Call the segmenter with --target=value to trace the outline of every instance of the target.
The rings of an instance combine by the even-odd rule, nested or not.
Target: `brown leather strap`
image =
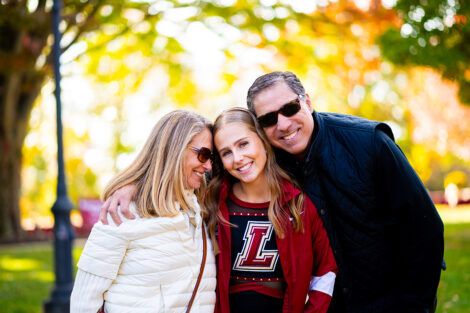
[[[202,227],[203,249],[203,256],[201,265],[199,275],[190,300],[187,308],[186,313],[189,313],[199,286],[203,273],[205,267],[207,250],[206,235],[204,223],[202,223]]]

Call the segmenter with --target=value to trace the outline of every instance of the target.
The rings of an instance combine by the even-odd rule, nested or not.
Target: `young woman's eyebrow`
[[[221,148],[217,151],[220,153],[224,152],[226,150],[230,148],[227,146],[225,146]],[[236,140],[234,144],[236,145],[237,144],[241,141],[242,141],[248,138],[249,137],[243,137],[241,138]]]

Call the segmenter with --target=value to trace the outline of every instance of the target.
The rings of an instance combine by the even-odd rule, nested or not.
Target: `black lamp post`
[[[51,209],[54,215],[54,241],[55,281],[55,285],[50,298],[44,304],[44,313],[68,313],[70,309],[70,296],[73,285],[72,244],[73,246],[74,232],[70,220],[70,212],[73,206],[67,195],[65,174],[64,169],[63,145],[61,115],[61,92],[60,83],[61,79],[59,58],[61,53],[60,42],[61,35],[59,31],[60,15],[62,5],[61,0],[54,0],[52,11],[54,40],[53,49],[53,53],[55,84],[55,92],[57,115],[57,142],[58,148],[57,152],[58,166],[57,195],[56,200]]]

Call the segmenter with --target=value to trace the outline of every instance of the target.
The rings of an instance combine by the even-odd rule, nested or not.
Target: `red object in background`
[[[447,202],[445,198],[444,191],[428,191],[432,201],[433,201],[434,204],[447,204]]]
[[[436,204],[443,204],[447,205],[449,203],[448,202],[445,197],[445,193],[443,189],[442,191],[428,191],[432,201]],[[461,193],[458,202],[459,206],[461,204],[470,204],[470,190],[469,188],[465,188],[461,190]]]
[[[78,231],[79,235],[83,235],[87,236],[91,230],[94,224],[99,220],[99,216],[100,210],[102,203],[99,199],[80,199],[79,202],[79,210],[83,220],[83,224]]]

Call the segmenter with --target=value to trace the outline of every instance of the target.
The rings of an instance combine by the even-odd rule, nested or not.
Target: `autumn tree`
[[[2,0],[0,4],[0,143],[1,150],[0,157],[0,183],[2,187],[0,191],[0,239],[13,239],[20,238],[22,234],[19,213],[19,198],[21,185],[20,178],[22,159],[22,146],[28,130],[28,123],[31,110],[36,99],[45,81],[51,74],[51,48],[52,40],[51,17],[52,1]],[[149,12],[150,4],[132,1],[104,0],[92,0],[88,1],[72,0],[65,0],[63,5],[61,30],[64,34],[61,44],[63,53],[88,35],[101,29],[106,25],[114,25],[118,30],[114,37],[120,36],[130,31],[133,25],[125,16],[126,10],[137,10],[144,12],[146,20],[151,24],[158,20],[160,15]],[[100,48],[105,42],[98,42],[92,49]],[[103,14],[107,7],[111,9],[109,14]]]
[[[412,0],[398,0],[394,8],[402,20],[400,24],[387,30],[378,40],[385,58],[400,66],[424,66],[431,67],[439,71],[443,78],[457,82],[459,86],[459,97],[462,103],[470,104],[470,20],[470,5],[468,1],[448,0],[429,1],[425,0],[416,1]]]
[[[45,5],[46,1],[39,1],[38,6],[33,12],[29,12],[25,2],[19,1],[1,1],[0,6],[0,95],[1,102],[0,109],[0,142],[1,146],[0,163],[0,210],[1,214],[0,231],[1,237],[10,239],[20,234],[19,215],[20,174],[21,162],[21,149],[28,127],[29,115],[35,100],[41,88],[44,79],[48,71],[43,51],[48,44],[47,40],[50,33],[50,21]]]

